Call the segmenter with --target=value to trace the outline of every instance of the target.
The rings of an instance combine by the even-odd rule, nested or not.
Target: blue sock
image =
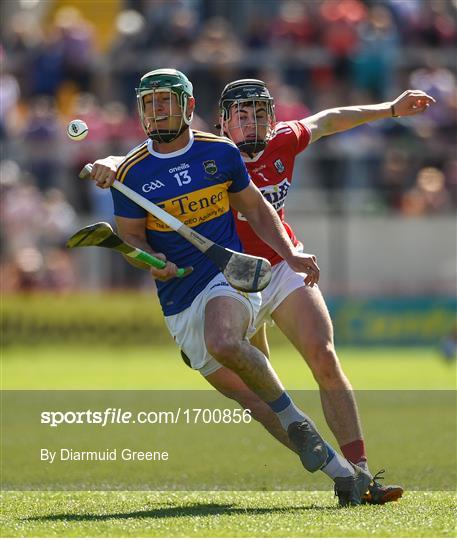
[[[276,414],[282,426],[286,431],[290,424],[294,422],[300,422],[305,419],[309,420],[307,416],[299,409],[295,406],[287,392],[283,392],[283,394],[279,398],[272,402],[267,403],[270,407]]]

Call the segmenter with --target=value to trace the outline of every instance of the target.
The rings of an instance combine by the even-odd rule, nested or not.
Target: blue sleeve
[[[250,178],[243,160],[238,148],[234,147],[228,145],[229,151],[229,158],[233,164],[231,172],[232,174],[232,182],[228,190],[229,192],[233,193],[240,192],[248,186],[250,182]]]
[[[139,218],[143,218],[147,216],[147,212],[145,210],[129,199],[122,193],[111,187],[110,189],[113,201],[114,211],[114,215],[121,217],[138,219]],[[128,172],[123,183],[127,185],[129,176]]]

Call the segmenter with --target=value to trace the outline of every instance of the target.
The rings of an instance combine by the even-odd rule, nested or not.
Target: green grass
[[[177,348],[171,342],[169,346],[119,348],[91,347],[11,347],[4,350],[2,361],[2,377],[4,389],[183,389],[205,389],[209,386],[200,375],[186,367],[181,360]],[[339,354],[345,371],[355,389],[454,389],[456,385],[455,364],[446,364],[435,349],[427,348],[339,348]],[[315,389],[316,385],[304,361],[289,344],[278,343],[271,348],[271,361],[287,389]]]
[[[454,468],[455,459],[439,449],[448,450],[453,428],[439,430],[449,411],[436,408],[425,420],[433,427],[435,417],[438,437],[430,459],[428,445],[420,444],[412,436],[415,426],[424,421],[423,412],[411,403],[386,419],[375,393],[372,401],[366,393],[361,405],[370,455],[374,464],[388,466],[388,480],[405,481],[406,493],[400,502],[382,507],[360,507],[353,509],[338,509],[327,480],[323,483],[327,491],[199,491],[25,492],[9,491],[2,494],[2,536],[27,537],[39,536],[92,537],[108,536],[131,537],[211,537],[215,536],[284,537],[366,536],[371,537],[455,537],[455,494],[450,491],[410,491],[424,479],[444,474]],[[2,380],[4,389],[207,389],[208,385],[199,374],[184,366],[175,347],[171,344],[152,347],[119,348],[95,347],[12,347],[4,350],[2,361]],[[455,389],[455,366],[445,364],[435,350],[418,348],[404,349],[368,349],[344,348],[339,351],[345,370],[356,389],[375,389]],[[315,389],[315,385],[304,362],[291,347],[277,342],[272,348],[272,361],[284,383],[290,389]],[[272,442],[276,463],[265,450],[259,463],[271,463],[272,470],[295,470],[306,482],[306,476],[295,462],[295,458]],[[182,461],[184,469],[195,468],[202,475],[215,464],[214,455],[195,460],[202,442],[197,438],[189,443]],[[230,478],[237,441],[236,436],[227,443],[227,458],[219,464],[223,477]],[[322,426],[323,420],[317,399],[310,411]],[[257,425],[253,436],[261,444],[269,438]],[[248,463],[240,453],[235,457],[242,473]]]
[[[19,493],[4,494],[2,531],[4,536],[65,537],[108,536],[117,537],[259,537],[342,537],[346,536],[377,537],[453,537],[455,533],[455,498],[449,493],[407,493],[401,502],[383,506],[368,506],[344,509],[336,509],[333,495],[329,492],[266,492],[170,492],[127,492]]]

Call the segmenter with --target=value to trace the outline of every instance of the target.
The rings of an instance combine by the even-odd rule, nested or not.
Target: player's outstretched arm
[[[322,111],[312,116],[302,119],[301,122],[307,126],[311,133],[311,142],[314,142],[320,138],[335,133],[348,130],[360,125],[385,118],[407,116],[413,115],[424,112],[430,105],[436,102],[433,97],[420,90],[407,90],[392,101],[383,103],[369,105],[335,108]]]
[[[305,284],[311,286],[318,284],[320,271],[314,255],[301,253],[296,252],[295,248],[292,243],[277,213],[271,205],[267,202],[258,189],[251,180],[250,185],[241,191],[230,194],[230,205],[238,211],[242,213],[252,227],[256,234],[286,260],[290,267],[297,272],[306,273]]]
[[[104,189],[109,188],[114,182],[117,170],[119,166],[125,158],[125,156],[108,156],[108,157],[95,161],[90,174],[90,178],[95,181],[97,186]]]
[[[166,259],[165,254],[153,252],[146,239],[145,228],[146,218],[135,219],[116,216],[116,223],[119,235],[124,241],[151,254],[160,259],[167,262],[166,267],[162,269],[157,269],[138,261],[125,256],[126,261],[130,264],[138,268],[149,270],[153,278],[158,280],[165,281],[177,276],[177,266]]]

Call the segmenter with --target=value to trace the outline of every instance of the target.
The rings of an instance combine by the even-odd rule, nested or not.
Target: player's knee
[[[335,383],[341,379],[342,375],[341,366],[332,343],[328,342],[315,347],[310,358],[310,364],[315,379],[321,386],[325,386],[329,384]]]
[[[224,366],[231,368],[238,360],[241,345],[240,340],[232,336],[224,335],[214,335],[206,339],[206,346],[209,353]]]

